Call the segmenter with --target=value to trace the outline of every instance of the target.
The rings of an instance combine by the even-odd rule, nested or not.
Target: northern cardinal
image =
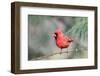
[[[72,41],[73,43],[73,40],[69,37],[64,35],[60,28],[57,28],[54,34],[53,33],[53,38],[54,36],[56,44],[61,50],[60,55],[62,52],[63,47],[64,48],[68,48],[70,45]]]

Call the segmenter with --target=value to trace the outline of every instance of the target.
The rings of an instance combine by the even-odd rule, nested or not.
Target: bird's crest
[[[57,27],[55,31],[55,33],[62,33],[62,31],[60,27]]]

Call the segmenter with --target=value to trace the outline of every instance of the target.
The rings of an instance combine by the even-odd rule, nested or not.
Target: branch
[[[72,51],[66,51],[62,52],[59,52],[50,54],[40,57],[33,59],[36,60],[40,60],[46,58],[48,58],[55,55],[60,54],[60,55],[64,53],[74,52]]]

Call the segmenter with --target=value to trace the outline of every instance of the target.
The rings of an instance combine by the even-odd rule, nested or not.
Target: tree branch
[[[63,51],[65,52],[60,53],[62,52],[58,52],[50,54],[40,57],[33,59],[35,60],[39,60],[43,59],[48,58],[55,55],[60,54],[60,55],[65,53],[74,52],[72,51]]]

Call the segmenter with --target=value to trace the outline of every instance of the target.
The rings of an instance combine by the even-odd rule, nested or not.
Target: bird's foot
[[[60,56],[62,53],[63,52],[60,52]]]

